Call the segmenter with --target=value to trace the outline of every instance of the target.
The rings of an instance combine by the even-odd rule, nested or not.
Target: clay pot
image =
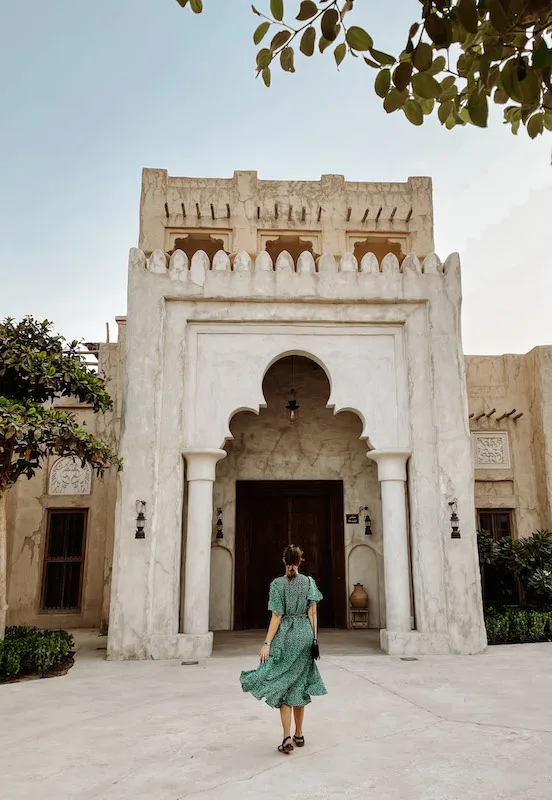
[[[369,600],[368,596],[361,583],[357,583],[354,585],[354,589],[350,597],[350,602],[351,608],[356,609],[363,609],[367,608],[369,604]]]

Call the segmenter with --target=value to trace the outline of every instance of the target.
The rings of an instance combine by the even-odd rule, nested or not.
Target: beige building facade
[[[123,472],[97,479],[72,461],[52,459],[34,480],[17,483],[9,496],[9,624],[31,623],[46,627],[97,627],[108,633],[111,658],[194,657],[211,653],[212,631],[265,625],[266,579],[278,570],[278,552],[291,538],[305,546],[307,566],[324,587],[323,625],[350,627],[349,596],[357,582],[368,592],[368,625],[382,630],[382,648],[393,653],[480,652],[485,646],[475,535],[478,526],[521,537],[552,525],[552,347],[539,347],[526,355],[462,356],[459,259],[453,255],[443,263],[434,255],[431,180],[411,177],[405,184],[349,183],[340,176],[323,176],[319,182],[261,181],[254,172],[239,172],[231,179],[172,178],[163,170],[143,171],[139,249],[131,251],[127,318],[118,319],[118,342],[90,348],[102,374],[109,378],[115,409],[103,418],[80,406],[76,411],[89,428],[118,448],[126,463]],[[453,537],[452,511],[459,517],[460,538]]]

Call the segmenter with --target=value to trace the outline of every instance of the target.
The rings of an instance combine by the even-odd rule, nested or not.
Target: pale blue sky
[[[172,0],[30,0],[16,3],[0,2],[0,24],[4,34],[0,68],[2,120],[0,124],[0,315],[49,317],[65,335],[96,341],[104,336],[105,322],[126,311],[126,267],[128,248],[136,244],[141,167],[166,167],[171,175],[231,176],[235,169],[254,169],[265,179],[318,179],[322,173],[343,173],[348,180],[393,181],[420,174],[433,176],[437,251],[443,257],[457,249],[462,257],[464,281],[464,342],[466,353],[524,352],[537,344],[552,343],[549,302],[552,295],[552,169],[550,165],[551,136],[532,143],[524,133],[514,138],[497,118],[489,131],[464,129],[447,132],[433,119],[416,130],[399,114],[387,116],[371,89],[375,74],[359,60],[348,60],[337,73],[331,57],[298,60],[295,76],[276,74],[270,91],[254,78],[254,50],[250,36],[256,24],[248,0],[204,0],[205,14],[198,18]],[[418,0],[364,1],[359,16],[385,49],[398,47],[418,10]]]

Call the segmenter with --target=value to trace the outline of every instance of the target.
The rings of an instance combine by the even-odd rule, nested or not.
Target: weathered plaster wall
[[[323,175],[319,181],[281,181],[259,180],[255,171],[235,172],[231,179],[206,179],[169,176],[165,169],[145,169],[143,173],[140,212],[140,230],[139,247],[148,254],[156,249],[171,250],[171,235],[176,231],[202,230],[215,231],[228,239],[228,252],[235,253],[242,250],[252,255],[262,249],[262,232],[290,232],[312,234],[318,241],[319,253],[326,252],[339,256],[351,249],[350,236],[369,233],[406,235],[408,244],[405,252],[413,252],[421,258],[433,251],[433,215],[431,178],[413,177],[404,183],[384,183],[350,182],[339,175]]]
[[[224,526],[224,546],[231,555],[226,559],[219,553],[222,545],[213,540],[210,618],[211,630],[233,628],[233,594],[231,566],[233,562],[235,541],[235,497],[237,480],[342,480],[344,485],[344,513],[359,513],[359,507],[369,506],[373,533],[371,537],[364,536],[363,514],[359,516],[362,524],[345,525],[345,553],[347,596],[351,594],[355,582],[363,583],[370,599],[370,622],[372,627],[384,627],[384,598],[383,591],[381,501],[376,465],[366,458],[366,443],[360,440],[363,425],[355,414],[346,411],[336,415],[326,405],[331,390],[324,371],[306,359],[296,358],[294,362],[295,386],[301,408],[297,423],[289,424],[284,408],[288,398],[290,385],[290,362],[288,358],[276,363],[268,372],[263,387],[267,405],[257,416],[245,411],[236,415],[231,424],[233,439],[225,445],[229,456],[218,463],[213,506],[223,508]],[[280,565],[275,564],[274,569],[276,575]]]
[[[508,466],[475,468],[475,493],[476,507],[482,509],[511,509],[514,513],[514,534],[525,537],[540,528],[550,528],[552,524],[550,508],[552,493],[552,347],[539,347],[525,355],[481,356],[466,356],[466,370],[469,395],[470,425],[472,435],[483,432],[494,435],[506,432],[509,446],[510,462]],[[515,413],[501,419],[499,418],[515,409]],[[518,413],[523,415],[515,420]]]
[[[45,463],[35,478],[29,481],[22,479],[10,490],[8,505],[8,624],[30,624],[51,628],[97,627],[107,630],[113,541],[116,476],[111,470],[101,479],[92,477],[90,494],[76,495],[49,495],[49,472],[57,459],[53,457]],[[79,612],[42,612],[40,607],[47,532],[48,509],[87,509],[81,607]],[[56,403],[56,407],[74,412],[81,423],[91,432],[103,438],[117,451],[121,411],[121,367],[124,356],[124,337],[120,337],[120,344],[100,345],[99,368],[111,380],[108,387],[114,402],[114,409],[104,415],[95,415],[91,409],[66,400]]]

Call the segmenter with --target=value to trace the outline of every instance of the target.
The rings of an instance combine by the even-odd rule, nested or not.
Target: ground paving
[[[379,654],[374,636],[369,631],[327,635],[321,669],[330,694],[313,700],[306,713],[306,747],[284,757],[275,750],[279,740],[277,713],[241,692],[238,680],[240,670],[254,666],[258,634],[219,635],[214,657],[196,666],[183,666],[178,662],[105,662],[105,639],[95,634],[80,635],[76,664],[67,676],[0,686],[0,800],[238,800],[263,797],[297,800],[327,800],[337,798],[368,800],[552,800],[552,643],[495,647],[478,657],[421,657],[415,662]]]

